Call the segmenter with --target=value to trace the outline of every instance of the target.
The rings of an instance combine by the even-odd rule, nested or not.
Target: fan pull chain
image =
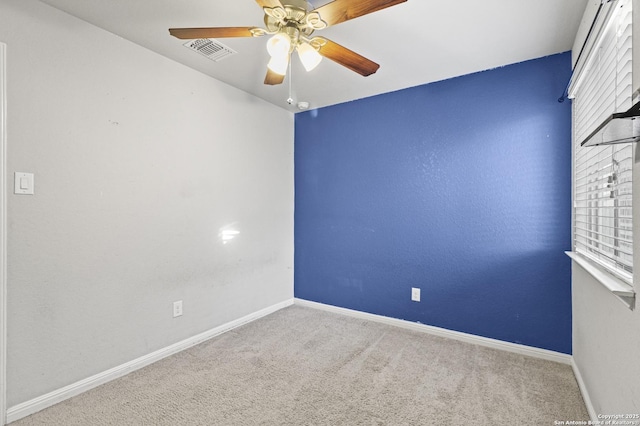
[[[289,86],[289,96],[287,100],[288,105],[292,105],[294,101],[292,97],[292,74],[291,57],[288,64],[288,74],[289,76],[288,80]]]

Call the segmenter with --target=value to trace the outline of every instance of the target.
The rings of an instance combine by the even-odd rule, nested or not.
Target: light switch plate
[[[34,195],[34,173],[15,172],[14,177],[14,193],[22,195]]]

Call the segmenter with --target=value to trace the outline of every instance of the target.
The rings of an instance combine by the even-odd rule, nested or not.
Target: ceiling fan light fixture
[[[272,58],[288,56],[291,49],[291,39],[285,32],[281,32],[276,34],[268,40],[267,45],[267,50]]]
[[[271,71],[277,74],[282,75],[286,75],[286,73],[288,68],[290,55],[288,54],[280,56],[272,56],[267,66]]]
[[[298,55],[303,65],[307,72],[309,72],[316,68],[320,63],[322,61],[322,57],[314,47],[309,44],[305,42],[301,42],[297,47]]]

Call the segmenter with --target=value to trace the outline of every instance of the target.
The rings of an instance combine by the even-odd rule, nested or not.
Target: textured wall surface
[[[293,115],[34,0],[0,1],[0,39],[8,45],[8,167],[10,186],[13,172],[35,172],[35,196],[8,195],[8,406],[14,406],[246,315],[293,297]],[[172,301],[183,300],[184,316],[172,319]],[[224,244],[223,231],[237,231],[233,239]]]
[[[296,115],[295,142],[295,293],[296,297],[570,354],[571,350],[571,316],[570,261],[562,251],[570,249],[571,121],[569,102],[557,103],[570,75],[570,53],[566,53]],[[422,303],[410,301],[411,286],[422,288]]]
[[[577,264],[573,265],[573,310],[574,314],[573,345],[573,355],[575,363],[585,384],[595,412],[599,414],[640,414],[640,322],[640,312],[637,300],[635,311],[630,310],[605,287]]]

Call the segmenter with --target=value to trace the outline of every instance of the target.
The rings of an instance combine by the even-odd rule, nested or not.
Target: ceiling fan
[[[267,67],[267,73],[264,83],[270,85],[281,84],[284,80],[293,50],[297,51],[305,70],[310,71],[318,65],[323,56],[363,76],[368,76],[376,72],[380,66],[376,63],[324,37],[311,37],[314,32],[382,9],[402,3],[408,0],[335,0],[314,10],[307,0],[255,0],[263,8],[265,28],[253,27],[173,28],[169,29],[170,34],[180,39],[245,37],[259,37],[267,34],[272,35],[267,44],[267,49],[271,57]]]

